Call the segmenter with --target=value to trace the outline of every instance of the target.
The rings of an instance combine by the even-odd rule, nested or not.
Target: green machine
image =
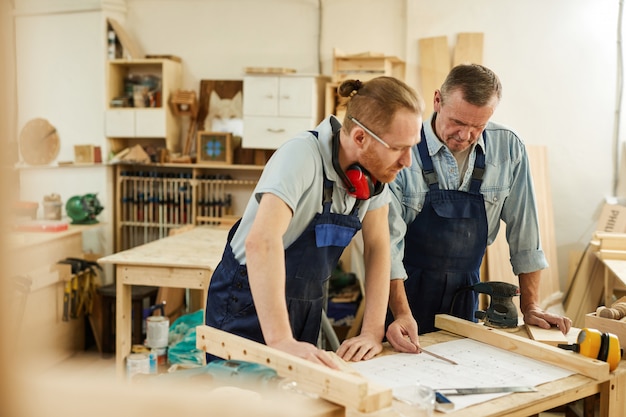
[[[96,194],[86,194],[81,196],[72,196],[67,202],[65,207],[67,214],[72,220],[72,224],[94,224],[98,223],[96,217],[104,208],[99,201]]]

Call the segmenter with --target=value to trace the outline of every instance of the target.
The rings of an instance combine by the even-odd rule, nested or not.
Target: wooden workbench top
[[[86,230],[95,228],[100,226],[99,222],[98,224],[88,225],[68,225],[67,230],[52,232],[25,232],[17,231],[9,233],[7,237],[7,247],[10,249],[20,249],[46,243],[80,233]]]
[[[229,229],[222,227],[200,226],[183,233],[161,239],[98,259],[100,264],[136,265],[191,268],[215,268],[221,259],[227,239]]]

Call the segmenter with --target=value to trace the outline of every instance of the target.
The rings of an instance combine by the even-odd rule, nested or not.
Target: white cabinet
[[[161,137],[165,138],[167,136],[166,123],[166,111],[162,108],[151,108],[147,109],[111,109],[106,111],[105,124],[105,133],[107,137],[127,137],[150,138]]]
[[[324,87],[329,78],[315,75],[245,75],[243,85],[243,108],[244,126],[242,146],[246,148],[271,149],[276,149],[283,143],[301,131],[314,128],[323,118],[324,96]]]
[[[131,60],[118,59],[108,61],[107,86],[107,109],[105,113],[105,135],[109,140],[111,150],[117,152],[130,145],[133,138],[155,138],[164,139],[166,148],[173,152],[180,152],[180,122],[172,113],[168,105],[168,101],[173,92],[180,88],[181,82],[181,63],[171,59],[137,59]],[[142,80],[147,80],[152,86],[145,91],[151,91],[150,95],[137,95],[132,89]],[[142,101],[140,105],[134,102],[140,97],[144,97],[146,101]],[[138,85],[140,91],[144,85]],[[118,101],[117,105],[113,105],[114,101]]]

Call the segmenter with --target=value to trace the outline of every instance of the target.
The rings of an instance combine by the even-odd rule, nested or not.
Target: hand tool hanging
[[[75,319],[81,316],[91,314],[96,291],[100,285],[100,281],[98,271],[102,272],[101,266],[95,262],[77,258],[67,258],[58,262],[62,264],[69,264],[71,267],[71,277],[65,286],[63,298],[63,321],[69,321],[70,318]]]

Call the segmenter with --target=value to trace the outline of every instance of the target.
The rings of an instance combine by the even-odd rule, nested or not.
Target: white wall
[[[200,79],[240,79],[246,66],[294,67],[298,72],[332,74],[332,49],[336,47],[348,53],[372,51],[398,56],[407,61],[407,82],[418,89],[418,39],[425,37],[447,35],[451,46],[458,32],[483,32],[485,36],[483,63],[498,72],[504,86],[503,99],[493,119],[513,127],[527,143],[547,145],[561,280],[564,287],[570,250],[584,248],[595,226],[598,209],[604,198],[612,193],[613,158],[612,149],[616,94],[616,64],[618,0],[471,0],[126,0],[125,27],[147,54],[172,54],[183,58],[183,88],[198,90]],[[103,133],[93,124],[80,129],[86,135]],[[77,115],[76,124],[85,124],[96,115]],[[102,94],[102,85],[84,89],[97,96]],[[431,100],[432,92],[427,92],[424,99]],[[85,59],[77,53],[76,60]],[[76,90],[71,95],[81,97]]]
[[[613,170],[611,165],[616,76],[617,1],[569,0],[548,1],[476,0],[465,2],[461,0],[440,0],[436,2],[410,1],[408,16],[414,17],[408,28],[409,47],[407,53],[409,61],[416,62],[417,48],[413,41],[421,37],[446,35],[453,46],[457,32],[481,32],[485,34],[483,63],[494,70],[500,76],[504,89],[502,101],[493,119],[514,128],[527,143],[547,146],[548,155],[561,283],[565,287],[570,251],[582,248],[588,242],[595,227],[597,211],[605,196],[611,195]]]

